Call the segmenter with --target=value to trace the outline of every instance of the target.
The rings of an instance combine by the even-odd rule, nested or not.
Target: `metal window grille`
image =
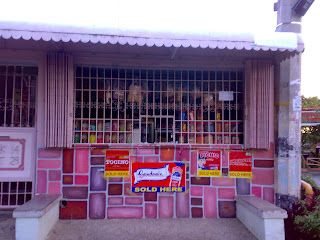
[[[34,127],[35,123],[35,93],[37,77],[38,72],[37,67],[24,66],[14,65],[0,65],[0,127]]]
[[[142,142],[157,143],[206,144],[243,144],[243,71],[209,71],[163,70],[108,68],[84,66],[77,66],[75,71],[74,128],[74,143],[138,143]],[[231,94],[232,98],[225,100],[218,96],[224,93]]]
[[[32,196],[32,182],[0,182],[0,208],[13,208],[19,205],[21,205],[30,200]]]

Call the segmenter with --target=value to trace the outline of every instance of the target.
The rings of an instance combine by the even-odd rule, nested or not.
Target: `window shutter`
[[[244,131],[245,137],[244,142],[245,148],[268,149],[272,140],[273,134],[274,88],[274,66],[270,62],[254,60],[246,61],[245,70],[245,133]]]
[[[73,114],[73,59],[69,54],[63,53],[48,53],[46,60],[45,96],[45,147],[64,147],[68,148],[72,146],[72,136]]]

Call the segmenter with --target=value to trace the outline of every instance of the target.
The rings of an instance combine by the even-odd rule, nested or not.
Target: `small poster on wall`
[[[202,176],[209,177],[207,176],[217,177],[221,176],[221,151],[219,150],[212,150],[208,151],[206,150],[202,150],[198,152],[197,167],[197,174],[198,176]]]
[[[229,154],[229,177],[236,178],[252,178],[252,158],[251,154],[244,151],[230,151]]]
[[[105,166],[104,177],[125,177],[129,176],[130,168],[129,154],[129,150],[106,150],[106,155]]]
[[[181,162],[159,163],[141,163],[136,162],[132,164],[132,174],[131,178],[132,188],[132,192],[184,192],[186,188],[186,169],[185,164]]]
[[[0,170],[23,170],[24,164],[25,139],[11,139],[8,137],[4,137],[0,139]]]

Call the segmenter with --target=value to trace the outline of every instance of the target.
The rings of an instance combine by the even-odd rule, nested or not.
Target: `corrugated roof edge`
[[[132,31],[132,30],[91,27],[82,27],[59,25],[54,25],[35,23],[7,22],[0,22],[0,37],[7,39],[41,40],[59,42],[73,42],[92,43],[130,45],[165,47],[184,47],[220,49],[255,50],[288,52],[303,52],[304,48],[304,44],[300,34],[280,32],[262,33],[263,34],[245,33],[209,32],[201,34],[187,33],[162,32],[144,31]]]

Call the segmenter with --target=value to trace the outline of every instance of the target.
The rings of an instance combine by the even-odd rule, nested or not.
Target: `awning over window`
[[[157,46],[155,47],[198,48],[221,49],[237,50],[272,51],[299,53],[304,50],[304,45],[300,35],[294,33],[274,32],[262,34],[242,33],[211,33],[199,34],[163,32],[145,32],[120,29],[90,28],[73,27],[57,25],[29,24],[24,23],[0,22],[0,37],[4,39],[19,39],[39,41],[40,40],[58,42],[73,42],[111,44],[146,46],[150,47]]]

